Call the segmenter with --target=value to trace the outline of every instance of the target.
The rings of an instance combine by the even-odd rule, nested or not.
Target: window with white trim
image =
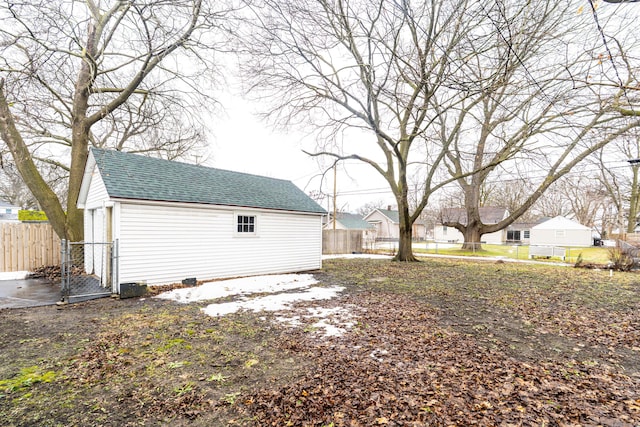
[[[243,234],[255,234],[257,230],[257,220],[256,222],[257,217],[254,215],[236,215],[236,232]]]
[[[523,233],[523,238],[525,239],[529,239],[530,237],[530,230],[524,230]]]

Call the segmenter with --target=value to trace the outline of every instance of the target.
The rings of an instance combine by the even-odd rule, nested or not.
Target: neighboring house
[[[440,222],[434,227],[434,240],[440,242],[463,243],[465,238],[462,233],[453,227],[443,225],[444,222],[458,222],[462,224],[466,224],[467,220],[466,210],[462,208],[446,208],[441,211]],[[481,207],[479,210],[481,221],[486,225],[496,224],[508,216],[508,212],[505,208],[495,207]],[[495,232],[484,234],[481,239],[482,243],[493,244],[503,244],[507,239],[507,231],[503,229]]]
[[[376,231],[374,226],[363,219],[360,215],[348,213],[337,213],[336,217],[335,226],[335,230],[353,230],[362,232],[363,246],[367,247],[375,241],[376,237]],[[334,221],[332,216],[324,227],[325,230],[332,230],[334,227]]]
[[[108,150],[92,148],[89,154],[77,205],[84,210],[85,242],[116,242],[117,261],[113,292],[119,292],[119,284],[146,281],[149,285],[174,283],[192,277],[202,280],[228,277],[303,271],[322,268],[322,216],[327,212],[289,181],[217,169]]]
[[[0,222],[18,222],[18,213],[21,207],[14,205],[4,201],[0,200]]]
[[[370,224],[375,228],[376,236],[377,240],[395,240],[399,239],[399,212],[396,210],[391,210],[390,207],[387,209],[375,209],[364,217],[364,220]]]
[[[512,224],[507,227],[506,244],[522,244],[526,245],[530,243],[531,229],[535,226],[541,223],[550,219],[549,217],[543,217],[538,220],[534,222],[516,222]]]
[[[400,223],[399,218],[399,211],[391,209],[391,205],[386,209],[376,209],[365,216],[363,219],[375,227],[377,240],[399,240],[399,227]],[[424,223],[416,221],[412,227],[412,238],[415,240],[424,240],[426,236],[426,228]]]
[[[530,246],[577,246],[584,247],[593,245],[592,230],[589,228],[577,222],[561,216],[557,216],[539,224],[531,228]]]

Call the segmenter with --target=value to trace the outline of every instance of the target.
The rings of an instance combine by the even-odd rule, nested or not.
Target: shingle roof
[[[375,227],[367,222],[359,215],[348,213],[338,213],[337,218],[338,222],[342,224],[346,229],[361,230],[372,229]]]
[[[487,224],[494,224],[499,222],[504,218],[507,211],[505,208],[497,207],[480,207],[479,212],[482,223]],[[457,222],[465,226],[467,222],[467,214],[465,209],[459,208],[446,208],[441,210],[441,216],[442,222]]]
[[[90,148],[110,197],[115,198],[196,203],[242,207],[250,207],[305,212],[314,213],[324,213],[326,211],[290,181],[165,160],[111,150]]]
[[[380,212],[387,217],[393,222],[395,223],[399,223],[399,211],[395,210],[382,209],[378,209],[379,213]]]

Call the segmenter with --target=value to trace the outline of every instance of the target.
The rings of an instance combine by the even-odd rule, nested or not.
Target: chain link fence
[[[116,260],[117,242],[70,242],[62,239],[61,246],[61,266],[62,296],[64,301],[70,303],[109,296],[113,293],[117,275],[117,264]]]

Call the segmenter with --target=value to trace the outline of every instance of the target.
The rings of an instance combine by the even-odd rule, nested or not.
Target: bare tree
[[[0,199],[11,203],[16,206],[20,206],[24,209],[31,209],[37,207],[37,202],[30,192],[20,175],[13,164],[3,160],[4,161],[0,161]]]
[[[640,163],[636,162],[640,155],[640,139],[637,133],[630,133],[615,141],[610,150],[599,152],[595,163],[600,170],[599,178],[602,185],[609,198],[610,205],[615,212],[615,225],[620,231],[625,230],[629,233],[634,232],[640,218],[640,173],[639,169]]]
[[[214,77],[215,64],[213,53],[220,48],[219,34],[225,31],[225,4],[206,0],[140,1],[123,0],[47,1],[6,1],[0,8],[3,25],[0,29],[0,134],[23,179],[46,213],[57,234],[66,239],[81,240],[83,233],[82,213],[76,205],[89,145],[108,146],[122,150],[152,153],[169,158],[181,157],[203,140],[197,113],[208,105],[205,88]],[[54,166],[67,181],[66,208],[43,175],[43,164]]]
[[[554,184],[549,187],[538,199],[531,209],[537,217],[545,217],[552,218],[558,216],[567,216],[571,213],[571,208],[565,196],[557,189],[557,185]]]
[[[380,200],[371,201],[366,203],[358,208],[356,211],[359,215],[364,216],[370,213],[376,209],[379,209],[385,207],[385,203],[384,200],[378,199]]]
[[[400,219],[400,240],[396,260],[415,261],[411,247],[412,226],[434,192],[456,178],[445,176],[442,165],[452,141],[441,137],[434,128],[437,118],[445,111],[465,103],[465,94],[476,92],[500,79],[499,72],[480,82],[462,72],[465,63],[496,35],[481,3],[464,0],[430,0],[422,2],[369,0],[259,0],[249,2],[255,14],[252,18],[254,25],[244,37],[246,51],[252,55],[243,68],[254,89],[260,89],[272,106],[271,117],[281,124],[311,123],[319,128],[319,148],[310,155],[331,157],[336,160],[355,159],[367,164],[385,179],[395,197]],[[410,176],[418,176],[421,182],[414,189],[414,206],[410,206]]]
[[[629,120],[618,113],[617,103],[624,89],[616,86],[592,85],[588,82],[579,86],[573,76],[589,74],[592,79],[601,73],[607,75],[611,68],[595,55],[602,46],[596,44],[593,50],[578,49],[570,42],[576,30],[586,34],[590,22],[571,13],[573,6],[570,2],[540,2],[531,10],[526,3],[497,1],[485,10],[498,34],[498,42],[475,54],[465,65],[463,72],[485,82],[499,72],[500,79],[492,79],[492,85],[466,97],[460,108],[443,110],[439,116],[442,138],[452,141],[447,152],[447,164],[451,177],[455,177],[464,194],[465,221],[448,221],[444,225],[455,227],[464,235],[467,246],[477,248],[482,235],[503,229],[527,212],[549,187],[590,155],[640,124],[638,119]],[[517,205],[511,207],[509,216],[496,224],[483,224],[479,210],[482,205],[482,196],[488,182],[503,180],[524,179],[530,181],[530,189]],[[631,50],[638,44],[629,42],[624,48]],[[619,56],[629,59],[620,46]],[[629,61],[629,71],[638,69],[632,66]],[[594,33],[594,40],[598,41],[598,34]]]
[[[508,212],[512,212],[518,209],[520,205],[530,194],[531,184],[528,180],[520,178],[515,178],[510,180],[491,182],[485,182],[481,189],[480,206],[495,207],[500,207],[505,208]],[[536,214],[531,209],[520,216],[519,220],[526,222],[534,222],[536,218]],[[460,199],[464,200],[462,193]]]
[[[598,219],[598,216],[602,214],[609,199],[601,183],[596,177],[587,175],[577,177],[574,175],[568,179],[564,179],[561,183],[560,187],[571,207],[571,215],[575,220],[584,225],[590,227],[594,227]]]

